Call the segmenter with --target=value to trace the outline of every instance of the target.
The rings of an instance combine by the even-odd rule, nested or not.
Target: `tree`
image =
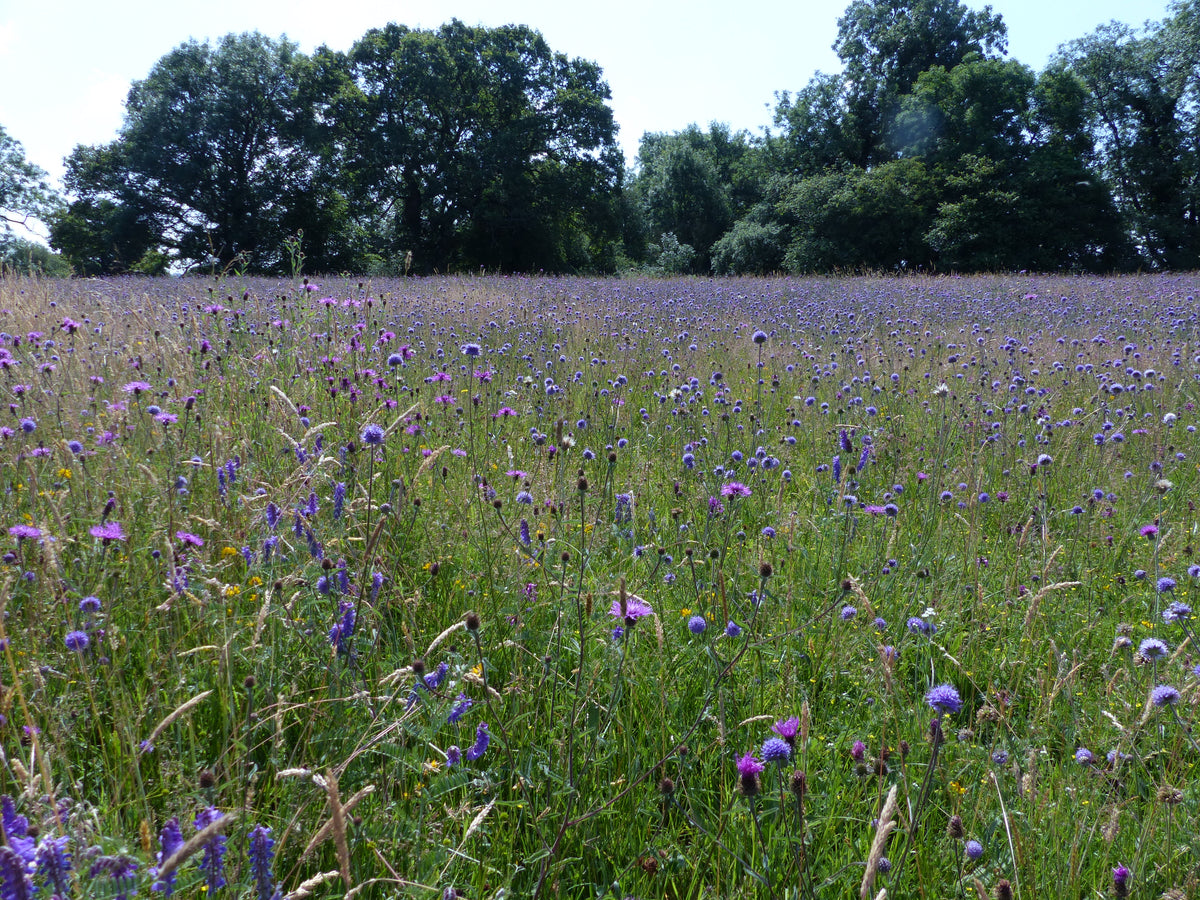
[[[725,124],[712,123],[706,133],[693,124],[679,133],[646,133],[640,142],[637,173],[632,190],[640,204],[651,235],[671,234],[695,251],[694,265],[697,271],[708,272],[710,249],[739,217],[745,214],[762,199],[766,176],[766,161],[762,149],[744,132],[733,133]]]
[[[776,165],[786,173],[801,178],[817,175],[830,168],[840,167],[865,157],[864,151],[857,141],[858,136],[850,121],[851,86],[843,75],[817,73],[805,88],[793,95],[786,92],[778,94],[773,123],[782,129],[782,135],[769,143]]]
[[[1049,269],[1066,266],[1091,270],[1117,267],[1122,259],[1122,240],[1115,209],[1103,185],[1089,178],[1084,159],[1089,145],[1078,136],[1080,86],[1054,69],[1040,80],[1027,66],[1012,60],[972,58],[948,70],[936,65],[922,73],[902,103],[889,139],[895,153],[924,162],[936,186],[937,210],[926,236],[940,266],[962,270]]]
[[[924,164],[916,160],[896,160],[868,169],[829,170],[821,175],[783,182],[775,210],[786,235],[785,269],[800,273],[835,270],[887,270],[922,267],[930,262],[930,250],[923,237],[930,224],[935,198],[933,182]]]
[[[971,57],[1005,53],[1007,45],[1007,29],[1000,15],[993,13],[990,5],[974,11],[958,0],[854,0],[838,22],[838,34],[833,47],[845,66],[843,77],[847,86],[846,128],[850,136],[844,143],[858,152],[851,162],[863,166],[889,158],[884,141],[903,95],[908,94],[922,72],[936,66],[949,70]]]
[[[9,234],[13,225],[27,226],[31,218],[44,220],[52,214],[59,204],[59,199],[48,183],[46,172],[26,159],[22,144],[11,137],[4,128],[0,125],[0,236]]]
[[[155,249],[166,250],[180,267],[210,262],[261,271],[281,270],[283,241],[303,222],[306,234],[330,232],[326,214],[335,199],[306,140],[312,127],[311,104],[305,102],[306,58],[287,40],[273,41],[257,33],[224,36],[215,46],[190,40],[161,58],[145,79],[131,86],[119,138],[107,147],[78,147],[68,160],[68,182],[76,198],[58,235],[76,250],[90,242],[94,248],[112,246],[111,254],[93,252],[89,258],[104,266],[117,259],[125,266],[140,258],[147,235],[154,235]],[[305,248],[311,258],[322,255],[323,247]],[[83,234],[89,227],[97,233],[90,238]]]
[[[1195,59],[1200,46],[1197,4],[1192,0],[1172,5],[1173,16],[1141,33],[1125,25],[1109,24],[1061,49],[1056,62],[1080,79],[1087,89],[1089,121],[1098,147],[1098,172],[1110,185],[1146,264],[1164,268],[1191,268],[1200,263],[1200,68]]]
[[[344,174],[347,189],[366,226],[380,237],[376,248],[384,257],[401,258],[410,250],[420,271],[481,266],[504,270],[597,268],[610,256],[617,226],[616,200],[623,173],[607,86],[597,64],[552,52],[541,34],[523,26],[469,27],[455,20],[435,31],[411,30],[395,23],[370,31],[344,55],[319,50],[316,61],[333,78],[341,72],[341,86],[330,94],[322,116],[333,125],[329,134],[332,156]]]

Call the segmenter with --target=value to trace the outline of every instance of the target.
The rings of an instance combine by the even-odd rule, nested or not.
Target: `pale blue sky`
[[[160,57],[189,38],[216,39],[225,33],[258,30],[274,38],[285,34],[307,52],[322,44],[345,50],[368,29],[391,21],[430,29],[454,17],[471,24],[523,23],[540,30],[554,50],[598,61],[609,84],[622,147],[631,160],[644,131],[676,131],[693,122],[722,121],[757,134],[770,123],[775,91],[801,89],[816,71],[836,72],[841,65],[830,47],[848,0],[696,0],[684,4],[637,0],[605,0],[588,4],[562,0],[204,0],[197,3],[178,0],[0,0],[0,123],[25,146],[27,156],[58,178],[63,157],[76,145],[110,141],[120,124],[129,83],[144,76]],[[1113,19],[1134,24],[1164,17],[1168,0],[997,0],[991,4],[1009,26],[1010,56],[1040,70],[1058,45]]]

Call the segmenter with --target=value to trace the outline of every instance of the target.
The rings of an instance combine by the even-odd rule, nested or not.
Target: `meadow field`
[[[1200,355],[1196,276],[605,280],[509,277],[273,280],[230,276],[204,279],[0,280],[0,662],[0,793],[4,794],[0,889],[5,900],[44,897],[739,897],[1194,897],[1198,880],[1195,604],[1200,578],[1198,494]]]

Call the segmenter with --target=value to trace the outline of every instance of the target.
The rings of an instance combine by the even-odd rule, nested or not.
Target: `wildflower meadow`
[[[267,279],[212,278],[0,281],[0,769],[2,898],[603,897],[1194,897],[1200,868],[1196,628],[1200,357],[1196,276],[602,280],[554,278]]]

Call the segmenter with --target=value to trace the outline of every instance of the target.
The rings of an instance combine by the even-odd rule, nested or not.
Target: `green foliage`
[[[647,250],[649,262],[648,271],[653,274],[667,276],[691,274],[697,267],[697,254],[694,247],[689,244],[680,242],[675,234],[668,232],[662,234],[658,242],[649,244]]]
[[[724,125],[715,122],[706,133],[694,125],[676,134],[647,133],[640,142],[637,173],[630,190],[645,221],[648,234],[672,233],[696,251],[695,270],[704,273],[710,269],[710,255],[713,245],[733,224],[762,198],[767,174],[766,161],[760,147],[744,132],[734,134]]]
[[[715,243],[712,249],[712,269],[715,274],[750,275],[763,275],[780,271],[784,254],[783,229],[781,225],[771,222],[761,222],[748,218],[739,221]]]
[[[30,219],[47,220],[62,202],[47,181],[47,173],[27,160],[22,144],[15,139],[0,124],[0,235],[10,233],[12,225],[27,225]]]
[[[41,244],[0,232],[0,271],[7,271],[25,275],[39,275],[53,277],[61,277],[70,276],[73,271],[71,264],[62,256],[53,252]]]
[[[929,251],[923,237],[931,218],[935,200],[934,185],[926,166],[918,160],[897,160],[866,170],[850,168],[794,181],[783,188],[775,210],[786,230],[787,242],[783,265],[791,272],[870,269],[877,270],[916,268],[928,264]]]
[[[1067,69],[1086,86],[1087,121],[1098,143],[1099,174],[1109,183],[1144,263],[1152,267],[1175,268],[1195,267],[1200,256],[1200,150],[1196,140],[1200,130],[1196,101],[1200,96],[1200,73],[1195,64],[1198,49],[1195,3],[1179,2],[1172,6],[1172,15],[1142,32],[1113,22],[1062,48],[1056,64]]]
[[[418,272],[478,267],[505,271],[543,268],[554,271],[602,268],[616,229],[614,204],[622,174],[608,89],[595,63],[553,52],[539,33],[523,26],[469,27],[456,20],[435,31],[421,31],[394,24],[368,32],[345,56],[320,50],[316,63],[339,88],[325,100],[325,118],[331,122],[330,147],[345,180],[358,224],[381,237],[371,251],[398,260],[411,250]]]
[[[862,166],[889,158],[884,142],[902,97],[910,92],[922,73],[937,66],[949,71],[972,57],[1006,52],[1007,28],[999,14],[994,14],[990,5],[974,11],[958,0],[853,0],[838,22],[838,34],[833,47],[845,66],[843,77],[847,86],[847,124],[860,155],[850,161]]]

